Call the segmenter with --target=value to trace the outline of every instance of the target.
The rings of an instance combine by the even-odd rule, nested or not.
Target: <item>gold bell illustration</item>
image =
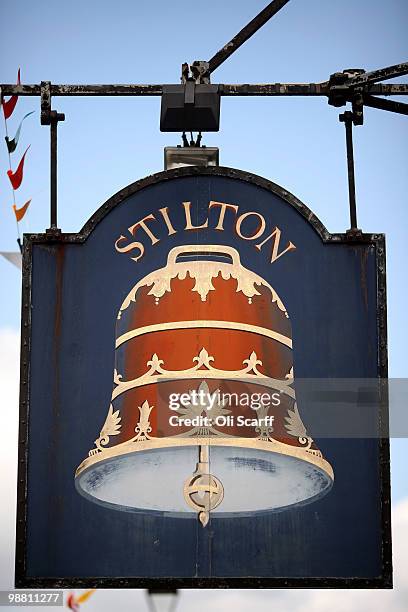
[[[227,245],[203,245],[176,246],[169,252],[166,266],[150,273],[135,284],[123,302],[117,315],[113,388],[107,414],[101,416],[102,427],[93,447],[77,469],[75,477],[77,490],[91,501],[120,510],[151,513],[163,516],[196,517],[205,527],[211,518],[222,518],[278,511],[317,500],[329,491],[334,479],[333,469],[316,446],[303,423],[297,406],[294,382],[292,335],[288,312],[274,288],[264,279],[242,265],[237,250]]]

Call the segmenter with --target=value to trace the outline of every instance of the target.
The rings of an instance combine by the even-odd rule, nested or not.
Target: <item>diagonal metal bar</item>
[[[252,20],[235,36],[209,60],[209,72],[211,73],[217,68],[257,31],[281,9],[290,1],[288,0],[273,0]]]
[[[408,104],[391,100],[388,100],[369,95],[363,95],[363,99],[364,105],[374,108],[389,111],[405,115],[408,115]]]
[[[380,83],[378,84],[369,85],[365,91],[370,94],[377,95],[384,95],[388,96],[393,95],[408,95],[408,84],[382,84]]]
[[[401,76],[408,74],[408,62],[406,62],[384,68],[364,73],[353,78],[347,82],[347,85],[352,86],[361,86],[366,84],[385,80]]]

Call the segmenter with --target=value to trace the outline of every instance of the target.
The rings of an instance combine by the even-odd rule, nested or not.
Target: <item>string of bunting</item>
[[[32,199],[27,200],[22,206],[18,207],[16,201],[16,196],[15,192],[19,189],[23,181],[24,173],[24,166],[27,153],[31,145],[27,147],[14,171],[12,169],[12,161],[11,157],[16,151],[20,139],[22,126],[25,119],[34,113],[34,111],[27,113],[21,120],[14,136],[11,140],[8,131],[8,121],[12,116],[18,101],[18,95],[13,95],[7,100],[2,97],[1,104],[3,111],[6,135],[5,140],[7,148],[9,163],[9,168],[7,171],[11,186],[13,202],[12,208],[16,219],[17,231],[18,236],[17,241],[21,253],[22,249],[19,224],[26,214]],[[18,70],[17,85],[20,85],[21,81],[20,67]]]

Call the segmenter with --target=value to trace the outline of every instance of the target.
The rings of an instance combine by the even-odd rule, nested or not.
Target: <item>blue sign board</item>
[[[101,207],[78,234],[49,233],[25,236],[23,268],[22,353],[16,579],[17,587],[132,587],[136,588],[235,587],[391,587],[390,497],[388,440],[383,430],[375,436],[372,425],[387,423],[387,407],[383,400],[368,410],[330,413],[328,388],[346,380],[381,381],[387,377],[384,237],[380,234],[330,234],[308,208],[287,191],[265,179],[233,169],[191,167],[159,173],[124,188]],[[307,400],[304,380],[328,387],[317,399]],[[358,421],[358,435],[349,435]]]

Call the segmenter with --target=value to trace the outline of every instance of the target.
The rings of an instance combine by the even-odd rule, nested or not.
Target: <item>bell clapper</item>
[[[199,445],[199,460],[196,466],[196,470],[188,480],[184,483],[184,496],[187,504],[198,513],[198,518],[204,528],[208,524],[210,511],[216,508],[222,502],[224,494],[224,489],[222,483],[216,477],[209,473],[209,445]]]

